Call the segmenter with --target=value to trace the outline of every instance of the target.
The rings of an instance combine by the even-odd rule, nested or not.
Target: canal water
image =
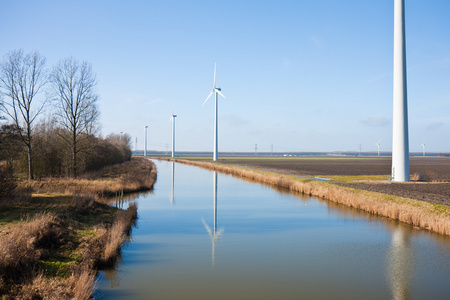
[[[98,288],[94,296],[98,299],[306,299],[450,299],[450,238],[419,230],[406,225],[322,200],[291,193],[226,175],[176,163],[156,161],[158,178],[153,191],[141,194],[131,201],[138,204],[138,220],[128,244],[122,249],[122,260],[115,269],[101,272],[98,279]]]

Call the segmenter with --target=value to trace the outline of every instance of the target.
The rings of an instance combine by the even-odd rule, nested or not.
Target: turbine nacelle
[[[224,98],[227,98],[221,93],[221,89],[220,87],[216,87],[216,65],[215,63],[214,72],[214,77],[213,86],[212,90],[204,102],[203,105],[207,102],[210,97],[215,93],[220,95]]]

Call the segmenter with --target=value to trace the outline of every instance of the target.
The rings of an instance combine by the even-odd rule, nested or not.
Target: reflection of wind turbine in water
[[[171,177],[172,181],[171,182],[171,204],[173,207],[174,201],[174,174],[175,164],[176,163],[172,162],[172,168]]]
[[[221,234],[223,233],[223,229],[217,230],[217,173],[213,171],[214,197],[214,225],[213,232],[203,218],[202,217],[202,221],[205,227],[211,238],[212,242],[212,261],[213,267],[215,264],[215,240],[220,238]]]
[[[411,251],[409,247],[409,237],[405,235],[405,233],[400,226],[393,231],[391,246],[388,253],[388,280],[391,288],[392,294],[394,300],[405,300],[409,298],[409,291],[412,268],[412,262]]]

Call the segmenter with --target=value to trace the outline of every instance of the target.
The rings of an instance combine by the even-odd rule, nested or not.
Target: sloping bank
[[[312,196],[317,197],[358,209],[380,216],[391,218],[416,227],[428,230],[444,235],[450,235],[450,207],[443,205],[435,204],[389,195],[346,187],[340,186],[327,182],[318,181],[273,173],[213,163],[209,163],[178,159],[173,159],[173,161],[185,164],[204,168],[224,173],[246,178],[262,183],[280,187]]]
[[[22,195],[16,198],[0,199],[0,299],[90,299],[98,270],[113,265],[120,256],[120,248],[128,239],[131,228],[137,217],[137,205],[132,203],[126,211],[107,205],[105,195],[121,194],[125,191],[131,192],[151,189],[156,179],[156,168],[153,162],[143,158],[137,158],[125,163],[105,168],[96,174],[91,174],[86,179],[48,179],[24,183],[33,191],[32,195]]]

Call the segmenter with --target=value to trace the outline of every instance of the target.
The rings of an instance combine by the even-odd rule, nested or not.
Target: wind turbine
[[[407,99],[406,44],[405,41],[405,13],[404,0],[394,0],[394,48],[393,89],[393,129],[392,164],[392,177],[393,181],[406,182],[410,180],[409,151],[408,126]]]
[[[374,143],[377,145],[378,151],[378,156],[380,156],[380,142],[376,142],[378,143]]]
[[[175,150],[175,118],[178,116],[176,115],[172,112],[172,115],[170,119],[172,122],[172,156],[170,157],[174,158]]]
[[[214,134],[214,146],[213,157],[213,161],[217,161],[218,155],[218,94],[220,94],[223,98],[227,98],[221,93],[221,87],[217,88],[216,85],[216,65],[215,63],[214,72],[214,79],[213,86],[212,90],[206,99],[203,104],[204,105],[213,94],[214,92],[215,96],[215,113]]]
[[[213,171],[213,183],[214,195],[213,199],[214,203],[214,225],[213,232],[203,218],[202,217],[202,221],[207,231],[208,232],[212,242],[212,260],[213,268],[215,265],[215,240],[220,238],[221,234],[223,233],[223,229],[217,230],[217,172]]]
[[[146,124],[145,129],[145,145],[144,152],[144,156],[147,156],[147,130],[148,126]]]
[[[425,156],[425,144],[422,144],[423,150],[423,156]]]

